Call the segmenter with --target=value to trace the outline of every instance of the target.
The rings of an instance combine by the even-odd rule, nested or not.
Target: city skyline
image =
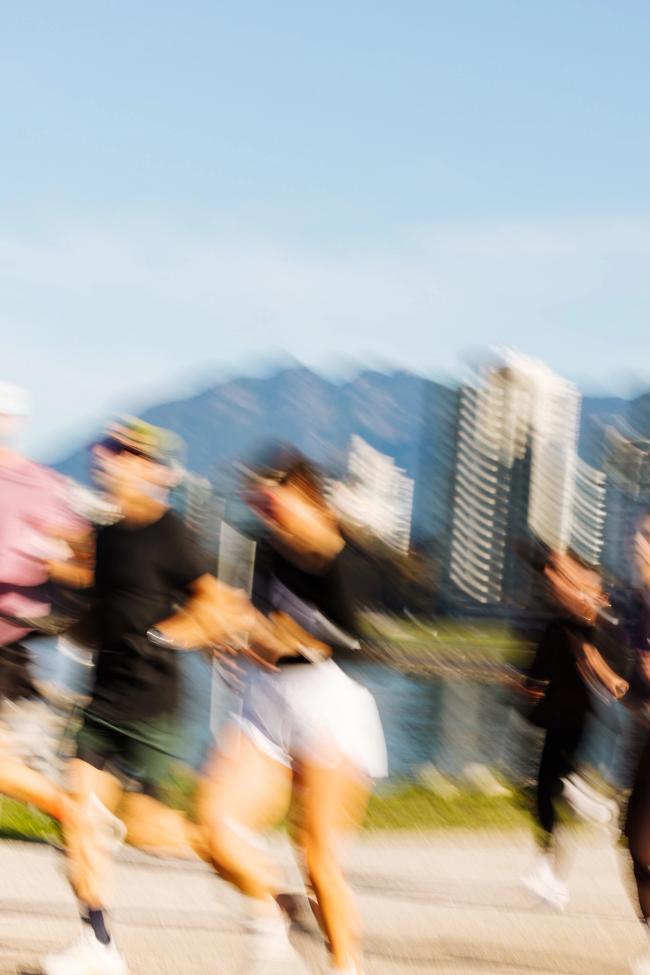
[[[589,564],[599,564],[604,547],[607,515],[607,476],[580,457],[580,438],[582,397],[576,386],[539,361],[505,348],[479,362],[460,389],[453,484],[448,530],[450,535],[448,574],[453,602],[455,592],[486,608],[522,608],[538,597],[536,582],[521,559],[521,548],[533,544],[547,551],[571,551]]]
[[[297,419],[295,434],[309,442],[311,420],[315,439],[325,451],[319,458],[332,504],[345,523],[357,526],[404,557],[411,549],[437,561],[445,580],[439,596],[451,607],[482,606],[487,613],[517,612],[539,606],[540,584],[520,557],[531,543],[546,550],[571,551],[588,564],[600,564],[612,581],[630,582],[630,543],[638,517],[647,507],[650,496],[650,395],[631,403],[626,413],[616,410],[616,402],[605,401],[603,412],[583,411],[583,399],[577,386],[539,362],[514,350],[500,349],[474,361],[474,369],[447,401],[432,399],[425,380],[419,394],[402,389],[403,402],[410,398],[417,415],[386,439],[386,425],[394,424],[401,408],[390,378],[376,374],[374,390],[367,374],[345,391],[349,402],[357,406],[342,427],[330,410],[345,387],[330,387],[331,403],[316,375],[300,369],[277,374],[271,399],[252,401],[253,386],[226,384],[224,405],[229,416],[275,414],[278,401]],[[163,405],[156,419],[183,435],[183,421],[196,438],[189,446],[185,476],[172,502],[214,556],[217,550],[221,519],[245,531],[251,527],[243,516],[231,463],[248,444],[242,429],[215,467],[211,463],[220,427],[219,398],[198,398],[192,409],[192,401]],[[321,432],[339,427],[339,440],[325,444]],[[416,438],[405,451],[404,433]],[[428,466],[431,443],[436,464]],[[212,427],[204,418],[214,413]]]
[[[205,393],[225,383],[265,379],[289,370],[304,370],[328,382],[342,386],[369,371],[388,376],[404,374],[454,390],[460,390],[472,363],[491,353],[491,346],[485,345],[459,354],[456,370],[426,371],[381,361],[363,361],[353,357],[341,357],[321,366],[308,364],[287,353],[277,352],[272,356],[260,358],[256,363],[242,361],[242,369],[215,367],[213,376],[205,367],[195,369],[188,374],[179,373],[174,381],[136,387],[108,402],[98,403],[97,408],[78,413],[61,428],[54,432],[45,424],[38,409],[43,403],[42,395],[36,395],[27,387],[32,409],[21,436],[21,445],[39,460],[49,463],[57,463],[101,428],[107,418],[122,413],[138,414],[157,408],[161,403],[180,402]],[[595,380],[581,382],[566,372],[564,378],[576,385],[583,398],[620,400],[628,403],[650,392],[650,383],[629,374],[617,384],[604,384]],[[515,348],[518,353],[525,354],[523,349]]]

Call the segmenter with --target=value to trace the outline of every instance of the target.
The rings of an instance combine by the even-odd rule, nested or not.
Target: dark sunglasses
[[[286,483],[289,477],[289,471],[265,467],[260,470],[253,469],[237,461],[232,463],[236,471],[241,475],[248,486],[244,491],[254,490],[258,488],[280,486]]]
[[[111,437],[107,437],[95,444],[95,447],[99,448],[111,454],[116,456],[123,453],[127,453],[131,455],[149,460],[151,460],[150,455],[144,451],[134,446],[126,444],[115,438]]]

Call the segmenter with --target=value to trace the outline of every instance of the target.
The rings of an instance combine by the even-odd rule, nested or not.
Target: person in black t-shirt
[[[634,538],[634,555],[637,589],[632,600],[633,610],[629,617],[628,626],[635,659],[631,685],[631,702],[635,715],[635,731],[641,742],[632,789],[627,807],[624,832],[627,839],[639,916],[650,948],[650,573],[650,514],[646,514],[637,525]],[[631,969],[634,975],[650,975],[650,952],[646,951],[644,955],[632,961]]]
[[[199,814],[210,835],[210,849],[215,867],[247,896],[253,919],[250,943],[253,972],[286,972],[291,962],[291,949],[275,899],[278,888],[254,838],[254,831],[276,823],[287,811],[292,792],[298,797],[296,834],[318,906],[318,916],[329,947],[332,972],[359,972],[359,924],[352,898],[341,871],[334,846],[335,833],[344,826],[355,827],[364,813],[371,778],[386,775],[386,748],[376,706],[368,691],[344,673],[333,656],[359,648],[354,600],[355,583],[349,547],[326,500],[316,471],[302,456],[291,450],[280,450],[247,472],[246,500],[261,519],[267,532],[258,545],[253,590],[253,604],[264,613],[284,639],[284,649],[274,658],[278,669],[272,673],[248,664],[241,708],[212,761]]]
[[[556,801],[562,792],[564,778],[575,770],[578,752],[591,708],[590,684],[600,683],[618,698],[627,692],[627,684],[610,669],[594,645],[595,626],[599,611],[607,603],[598,569],[582,564],[576,557],[566,553],[552,553],[545,568],[545,575],[561,613],[547,626],[526,677],[535,703],[529,716],[532,723],[546,730],[538,774],[536,798],[536,815],[542,834],[542,855],[533,872],[524,881],[524,885],[538,897],[562,910],[568,901],[568,891],[563,878],[558,875],[558,850],[554,848],[556,825]]]
[[[108,900],[111,846],[124,830],[113,814],[121,798],[125,780],[138,782],[146,796],[153,797],[177,745],[176,715],[179,692],[179,676],[175,648],[213,647],[227,642],[228,635],[243,628],[255,633],[260,644],[265,643],[255,624],[257,615],[243,595],[221,585],[209,573],[205,557],[191,542],[179,517],[167,507],[167,493],[175,474],[168,462],[167,433],[134,420],[112,426],[109,436],[93,449],[97,478],[123,516],[116,523],[98,530],[95,547],[94,591],[90,613],[78,629],[97,651],[94,683],[77,741],[77,754],[71,768],[71,792],[79,808],[75,826],[66,832],[71,881],[82,906],[82,937],[69,949],[44,960],[45,975],[124,975],[127,966],[109,934],[104,913]]]

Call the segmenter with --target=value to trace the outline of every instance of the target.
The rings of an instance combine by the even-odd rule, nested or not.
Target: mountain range
[[[190,397],[154,405],[141,414],[148,421],[174,430],[186,443],[188,468],[218,484],[233,457],[241,456],[253,444],[273,437],[289,441],[337,476],[344,470],[350,435],[357,434],[381,452],[388,455],[415,480],[413,535],[422,538],[436,536],[443,530],[447,498],[452,481],[458,390],[406,371],[386,373],[366,369],[347,382],[337,383],[301,366],[281,370],[264,377],[246,377],[220,382]],[[618,397],[588,397],[583,398],[580,434],[581,453],[590,463],[597,463],[597,429],[601,420],[612,415],[626,415],[642,435],[650,435],[650,393],[629,402]],[[88,450],[83,447],[56,465],[63,472],[82,481],[88,480]]]

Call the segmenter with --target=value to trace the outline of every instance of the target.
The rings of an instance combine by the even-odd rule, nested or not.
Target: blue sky
[[[649,196],[650,4],[628,0],[398,2],[185,2],[42,2],[5,5],[0,40],[0,324],[5,342],[4,376],[32,387],[37,408],[28,445],[45,455],[111,407],[182,393],[223,374],[252,368],[280,349],[326,370],[343,355],[359,362],[389,362],[435,374],[459,371],[463,350],[486,344],[513,344],[585,383],[620,387],[650,379],[650,201]]]

